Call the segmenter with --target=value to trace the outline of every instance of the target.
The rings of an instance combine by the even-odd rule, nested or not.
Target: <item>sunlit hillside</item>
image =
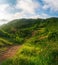
[[[7,24],[1,26],[0,28],[0,55],[2,54],[1,52],[4,51],[6,51],[9,46],[17,45],[21,46],[13,57],[5,59],[6,60],[2,60],[1,65],[58,65],[58,18],[49,18],[47,19],[17,19],[12,21]]]

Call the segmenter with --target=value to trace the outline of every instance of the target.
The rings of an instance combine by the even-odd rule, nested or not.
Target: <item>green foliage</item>
[[[4,39],[0,38],[0,47],[7,46],[8,45],[12,45],[12,43]]]
[[[17,44],[17,43],[19,44],[23,44],[22,48],[18,50],[17,54],[12,58],[8,59],[5,61],[3,61],[1,65],[58,65],[58,18],[50,18],[46,19],[22,19],[18,20],[20,19],[12,21],[9,23],[1,27],[0,34],[0,36],[3,40],[4,41],[0,40],[0,42],[4,42],[2,43],[4,44],[0,43],[1,46],[2,44],[2,46],[7,44],[8,43],[9,45],[8,41],[6,44],[6,41],[3,39],[7,39],[7,40]]]
[[[48,39],[50,41],[57,42],[58,40],[58,32],[53,32],[49,34]]]

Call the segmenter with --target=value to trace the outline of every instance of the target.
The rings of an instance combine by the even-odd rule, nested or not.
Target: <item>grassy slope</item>
[[[50,19],[42,20],[44,19],[40,19],[34,20],[36,19],[31,19],[27,20],[29,19],[25,20],[26,19],[20,20],[14,20],[14,21],[9,23],[9,24],[6,25],[1,27],[2,28],[2,32],[6,35],[1,34],[3,35],[0,37],[5,38],[10,41],[13,42],[20,44],[24,43],[21,49],[21,50],[18,51],[16,55],[16,56],[11,59],[8,59],[1,64],[4,65],[58,65],[58,18],[48,18]],[[7,35],[7,37],[4,36]]]
[[[0,39],[0,55],[4,53],[8,48],[8,47],[12,45],[12,43],[5,39],[1,38]]]

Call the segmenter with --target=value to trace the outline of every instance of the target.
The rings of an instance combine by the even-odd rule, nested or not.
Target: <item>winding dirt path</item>
[[[0,62],[7,59],[8,58],[10,58],[14,56],[18,50],[19,49],[22,47],[18,45],[14,46],[12,46],[7,49],[3,54],[1,54],[0,58]]]

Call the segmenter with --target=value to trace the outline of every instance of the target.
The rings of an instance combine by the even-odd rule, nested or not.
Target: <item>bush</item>
[[[48,39],[48,40],[53,41],[57,41],[58,39],[58,33],[57,32],[53,32],[49,34]]]

